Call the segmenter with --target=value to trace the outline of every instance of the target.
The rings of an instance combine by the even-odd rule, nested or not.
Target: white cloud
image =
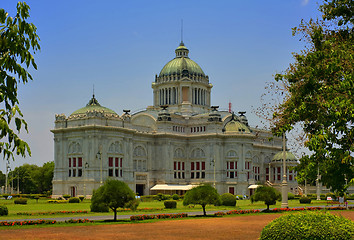
[[[309,2],[309,0],[302,0],[302,3],[300,3],[304,6],[306,6]]]

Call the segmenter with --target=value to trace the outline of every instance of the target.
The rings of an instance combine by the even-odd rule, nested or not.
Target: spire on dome
[[[97,98],[96,100],[94,93],[92,97],[86,106],[92,106],[96,105],[97,106],[101,106],[98,102]]]

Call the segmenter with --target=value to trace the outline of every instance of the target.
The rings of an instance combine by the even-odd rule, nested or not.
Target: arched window
[[[141,146],[136,146],[133,152],[133,167],[134,171],[143,172],[147,171],[147,157],[146,150]]]
[[[82,170],[83,166],[82,150],[81,146],[78,142],[72,142],[69,144],[68,151],[68,176],[71,177],[82,177],[83,169]]]

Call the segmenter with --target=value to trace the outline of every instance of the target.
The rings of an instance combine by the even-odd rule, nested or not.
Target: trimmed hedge
[[[309,203],[307,204],[311,203],[311,198],[307,197],[301,197],[299,200],[299,202],[302,204],[304,204]]]
[[[159,194],[155,195],[154,200],[162,201],[167,200],[169,200],[171,197],[171,195],[166,195],[161,193],[157,193]]]
[[[317,212],[310,212],[291,214],[282,216],[274,220],[270,223],[262,230],[260,240],[287,239],[295,239],[293,240],[302,239],[336,239],[349,240],[354,238],[354,222],[343,217],[333,215],[329,213]]]
[[[66,195],[68,194],[62,196],[62,197],[67,200],[72,196],[70,195]]]
[[[69,198],[69,203],[80,203],[80,199],[77,197],[73,197]]]
[[[0,216],[4,216],[8,215],[8,208],[5,206],[0,206]]]
[[[17,198],[15,199],[14,200],[14,204],[19,204],[26,205],[28,200],[27,198]]]
[[[177,206],[177,202],[174,200],[166,200],[168,201],[164,201],[164,204],[165,208],[172,209],[172,208],[176,208]]]
[[[172,197],[173,200],[179,200],[179,195],[177,194],[173,194]]]
[[[233,194],[229,193],[225,193],[220,196],[221,200],[221,205],[226,206],[236,206],[236,198]]]
[[[295,195],[293,193],[289,192],[288,193],[288,199],[290,200],[295,199]]]

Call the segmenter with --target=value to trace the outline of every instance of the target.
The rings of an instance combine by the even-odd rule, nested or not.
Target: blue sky
[[[231,100],[234,111],[246,111],[251,126],[259,125],[260,121],[253,112],[255,108],[260,106],[260,99],[266,83],[273,80],[273,75],[286,69],[293,60],[291,53],[300,51],[305,45],[296,37],[292,37],[291,28],[299,25],[301,19],[307,20],[320,16],[318,9],[318,1],[306,0],[255,0],[243,1],[233,0],[211,1],[202,0],[124,1],[104,0],[100,1],[64,0],[59,1],[29,0],[31,20],[37,27],[37,32],[41,39],[41,51],[34,55],[38,66],[38,71],[30,70],[35,80],[25,85],[19,84],[19,93],[20,107],[29,125],[29,134],[20,134],[30,145],[33,155],[24,159],[17,157],[15,162],[11,162],[12,168],[26,162],[39,165],[53,160],[53,136],[50,130],[54,128],[54,115],[63,113],[67,116],[76,110],[86,105],[92,95],[92,89],[95,84],[95,95],[101,105],[112,109],[121,115],[123,109],[140,110],[152,104],[152,93],[151,84],[164,65],[175,56],[174,51],[181,39],[181,18],[184,23],[183,41],[190,51],[189,57],[198,63],[207,75],[214,86],[212,90],[212,105],[218,105],[225,110]],[[0,4],[11,16],[15,15],[17,1],[9,0],[2,0]],[[5,160],[0,161],[0,170],[5,171]]]

